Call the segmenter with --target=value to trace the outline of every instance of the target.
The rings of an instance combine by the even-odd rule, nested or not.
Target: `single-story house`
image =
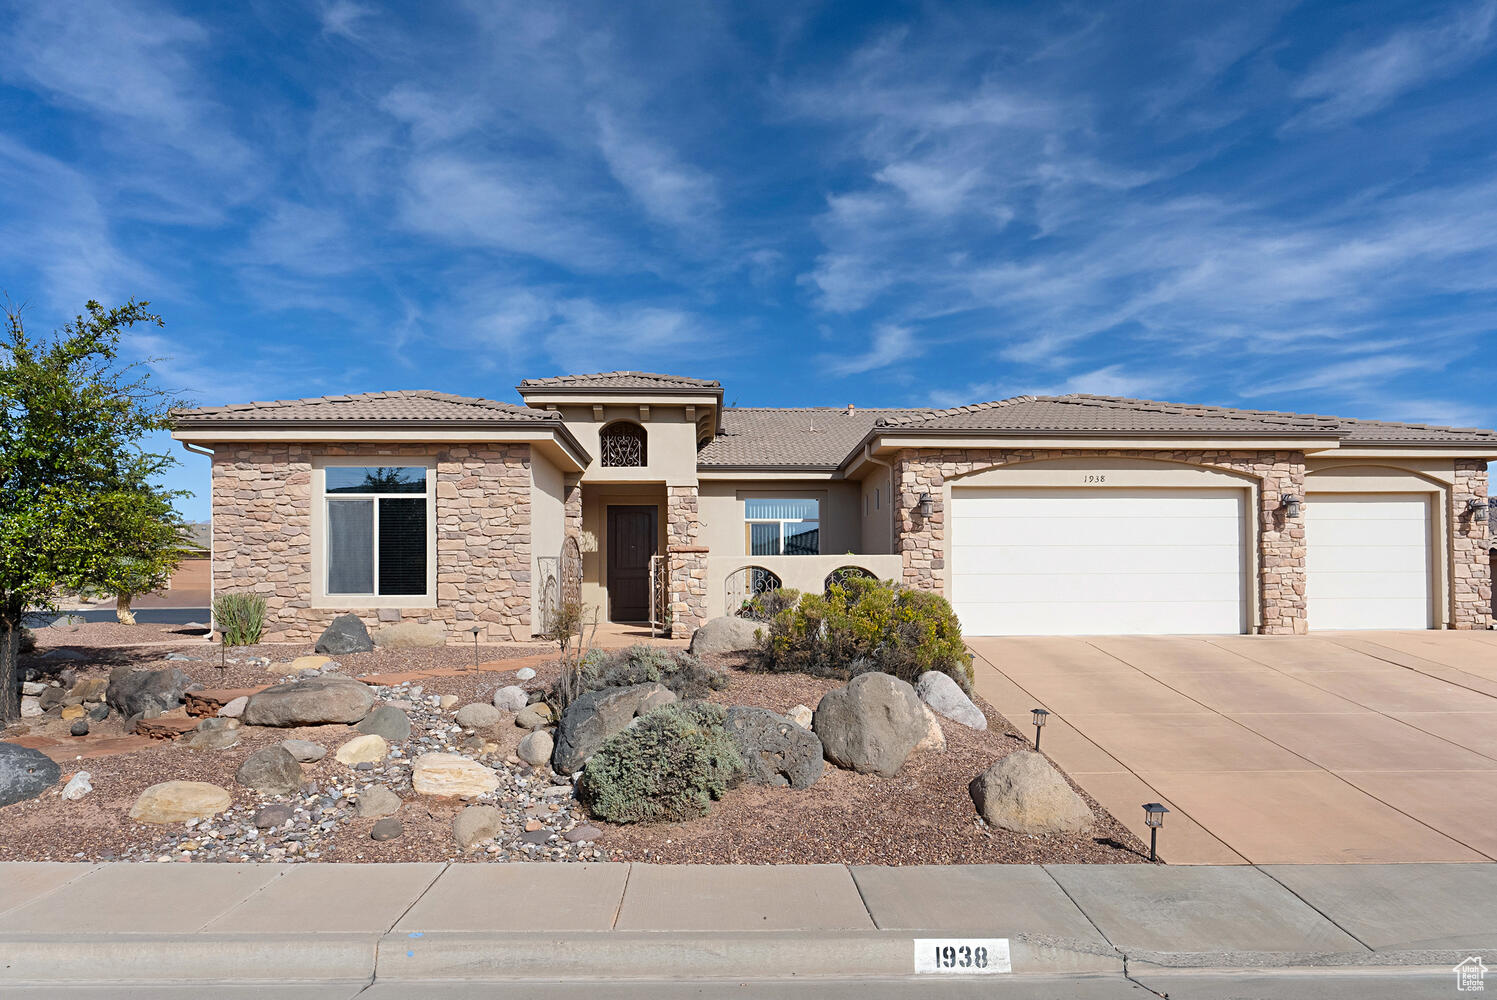
[[[425,391],[384,392],[199,408],[175,412],[175,438],[212,458],[212,586],[265,594],[271,634],[304,640],[348,610],[373,623],[409,619],[443,622],[456,640],[476,625],[486,639],[526,639],[543,630],[556,601],[579,597],[605,621],[668,622],[679,636],[773,585],[817,591],[838,573],[863,573],[939,592],[950,598],[968,634],[1299,633],[1318,629],[1487,627],[1492,603],[1487,534],[1487,460],[1497,456],[1497,432],[1086,395],[1026,396],[948,409],[725,408],[719,381],[638,371],[524,379],[518,404]]]

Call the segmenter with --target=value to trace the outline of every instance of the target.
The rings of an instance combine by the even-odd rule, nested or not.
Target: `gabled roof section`
[[[895,409],[852,409],[832,407],[802,408],[727,408],[722,411],[722,432],[698,452],[698,468],[704,470],[741,469],[793,469],[811,471],[834,471],[879,420],[918,411]]]
[[[523,379],[517,388],[522,396],[528,391],[543,391],[596,390],[609,391],[624,390],[721,392],[721,384],[717,381],[675,375],[634,371],[615,371],[610,372]]]
[[[907,431],[1088,433],[1139,434],[1164,433],[1260,436],[1274,434],[1335,437],[1348,444],[1497,444],[1497,432],[1482,430],[1177,403],[1099,395],[1071,394],[1060,396],[1025,396],[940,410],[922,410],[881,420],[878,426]]]
[[[236,404],[175,410],[171,413],[178,428],[264,427],[309,424],[339,423],[397,425],[477,425],[503,423],[518,425],[562,424],[561,415],[503,402],[425,390],[405,390]]]

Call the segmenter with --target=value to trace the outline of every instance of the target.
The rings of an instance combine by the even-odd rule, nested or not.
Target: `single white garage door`
[[[1226,634],[1246,631],[1243,489],[983,489],[953,490],[952,553],[953,604],[967,635],[1053,634]]]
[[[1307,494],[1305,512],[1307,578],[1306,591],[1308,626],[1312,629],[1421,629],[1430,627],[1431,602],[1430,508],[1427,494]]]

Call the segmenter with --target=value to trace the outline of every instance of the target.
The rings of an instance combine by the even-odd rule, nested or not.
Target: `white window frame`
[[[340,456],[315,459],[312,472],[312,551],[313,555],[312,576],[313,606],[322,609],[403,608],[428,608],[436,606],[437,553],[435,496],[436,462],[431,458],[406,456]],[[416,595],[379,595],[378,590],[378,550],[379,500],[393,498],[414,499],[423,495],[412,493],[369,493],[328,495],[326,488],[326,469],[332,467],[420,467],[426,470],[426,584],[425,593]],[[329,502],[373,501],[372,528],[375,540],[373,575],[373,592],[368,594],[329,594],[327,590],[328,579],[330,534],[327,527],[327,511]]]
[[[824,501],[818,497],[778,497],[763,495],[753,495],[744,498],[745,508],[745,526],[746,554],[753,557],[752,546],[752,526],[756,524],[777,524],[779,532],[778,556],[821,555],[820,539],[821,513]],[[755,518],[747,516],[747,504],[755,500],[786,500],[809,501],[816,504],[816,518]],[[785,525],[815,523],[818,527],[818,548],[816,553],[784,553]],[[772,556],[760,556],[765,559]]]

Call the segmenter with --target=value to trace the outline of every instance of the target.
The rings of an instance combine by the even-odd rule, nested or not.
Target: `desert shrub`
[[[704,698],[710,691],[725,689],[729,681],[726,673],[703,663],[696,657],[684,651],[643,644],[636,644],[621,650],[609,651],[591,650],[582,665],[582,681],[585,691],[655,682],[661,683],[682,699]]]
[[[213,601],[213,619],[223,636],[226,645],[253,645],[261,640],[266,609],[266,600],[262,595],[244,592],[228,592],[216,596]]]
[[[829,586],[825,595],[808,594],[773,618],[762,640],[760,663],[767,670],[844,678],[868,671],[883,671],[912,683],[923,673],[932,670],[949,673],[967,693],[971,693],[972,667],[961,636],[959,623],[948,602],[938,594],[870,579],[850,578]]]
[[[712,801],[721,798],[742,772],[745,765],[724,725],[725,709],[707,702],[683,702],[657,708],[610,738],[588,760],[578,784],[578,797],[594,816],[611,822],[622,823],[684,820],[707,815]]]
[[[737,612],[738,616],[758,621],[768,622],[781,612],[794,607],[800,597],[800,592],[792,588],[776,588],[758,594],[743,603]]]

